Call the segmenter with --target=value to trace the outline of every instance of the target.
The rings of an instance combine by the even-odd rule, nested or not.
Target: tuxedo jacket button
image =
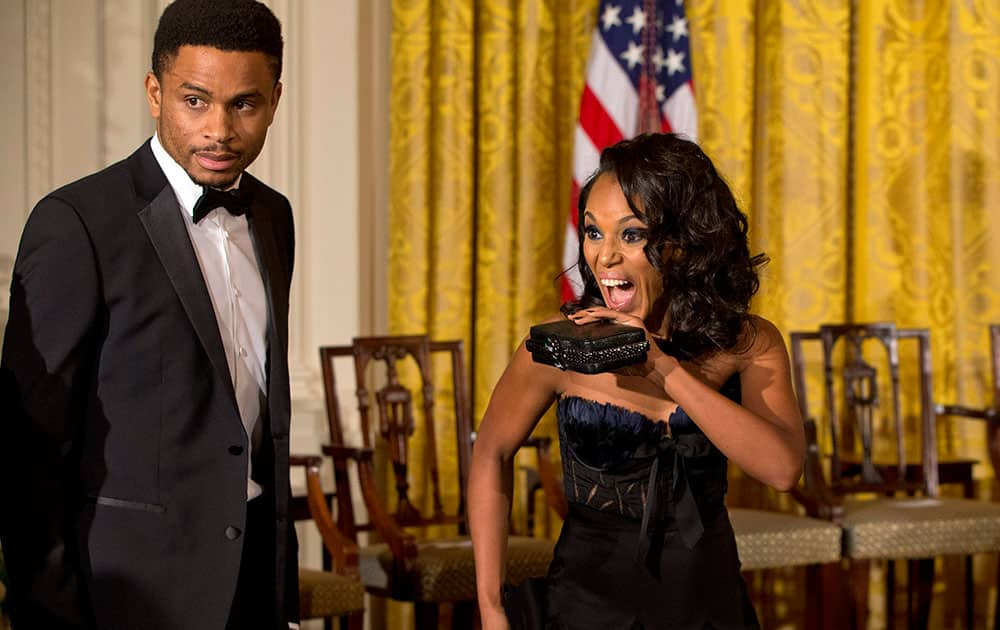
[[[232,526],[228,526],[225,531],[225,535],[227,539],[231,540],[235,540],[241,536],[241,530],[237,528]]]
[[[228,447],[228,451],[231,455],[238,456],[242,454],[244,450],[243,446],[239,445],[232,445]]]

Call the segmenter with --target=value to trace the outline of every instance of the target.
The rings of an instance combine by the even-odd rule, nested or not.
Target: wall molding
[[[12,270],[14,262],[14,256],[0,253],[0,288],[3,292],[4,299],[0,302],[0,309],[5,313],[9,303],[5,297],[9,295],[12,278]]]
[[[27,189],[28,203],[32,205],[52,189],[53,155],[52,132],[52,12],[51,0],[36,0],[25,4],[26,56],[25,60],[26,72],[26,109]]]

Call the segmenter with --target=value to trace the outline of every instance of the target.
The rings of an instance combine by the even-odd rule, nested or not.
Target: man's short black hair
[[[262,52],[272,60],[276,82],[281,77],[283,45],[280,22],[267,6],[256,0],[175,0],[164,11],[160,18],[154,38],[152,57],[152,71],[162,81],[163,72],[168,69],[181,46],[208,46],[227,51],[243,51]]]

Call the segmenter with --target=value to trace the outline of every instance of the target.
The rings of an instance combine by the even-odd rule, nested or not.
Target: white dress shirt
[[[268,311],[266,293],[253,245],[246,216],[233,216],[223,208],[212,209],[200,223],[193,223],[193,208],[204,191],[166,151],[155,134],[150,142],[153,153],[175,194],[211,298],[226,356],[240,414],[248,439],[249,449],[255,447],[254,430],[259,420],[266,387],[266,372]],[[247,480],[247,501],[261,495],[262,489],[252,478],[252,465],[248,463]],[[239,180],[231,188],[239,187]]]

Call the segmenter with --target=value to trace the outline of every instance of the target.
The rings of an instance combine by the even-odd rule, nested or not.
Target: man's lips
[[[231,153],[196,152],[195,158],[199,165],[203,168],[214,171],[223,171],[229,169],[238,162],[238,154]]]

